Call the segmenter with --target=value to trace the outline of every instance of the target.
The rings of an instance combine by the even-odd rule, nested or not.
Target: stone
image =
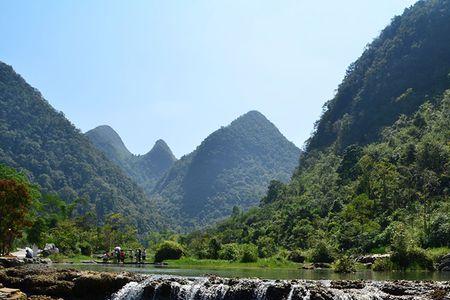
[[[21,291],[19,289],[5,288],[0,288],[0,299],[11,300],[26,300],[27,298],[26,294],[25,294]]]
[[[438,264],[437,269],[440,271],[450,271],[450,253],[441,258]]]

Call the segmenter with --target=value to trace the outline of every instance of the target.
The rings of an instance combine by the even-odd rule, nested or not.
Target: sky
[[[258,110],[274,123],[287,138],[301,147],[311,134],[315,122],[320,116],[323,104],[333,96],[349,65],[359,57],[367,44],[373,40],[395,15],[401,14],[415,0],[324,0],[320,1],[294,0],[131,0],[40,0],[0,0],[0,60],[10,65],[32,85],[39,90],[52,106],[63,112],[70,121],[84,132],[99,125],[108,124],[116,130],[132,153],[143,154],[150,150],[157,139],[164,139],[178,157],[193,151],[209,134],[250,110]]]

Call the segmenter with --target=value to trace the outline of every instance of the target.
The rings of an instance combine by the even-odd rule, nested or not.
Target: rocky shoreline
[[[21,298],[0,297],[0,299],[26,299],[41,300],[61,299],[78,300],[94,300],[98,299],[129,300],[149,299],[158,300],[208,300],[212,299],[235,300],[253,299],[258,300],[273,300],[277,299],[294,300],[298,299],[321,300],[344,299],[354,300],[379,299],[393,300],[398,299],[422,299],[441,300],[450,299],[450,282],[414,281],[349,281],[345,280],[333,281],[289,280],[231,279],[212,276],[203,278],[190,278],[174,276],[156,276],[141,275],[127,272],[123,273],[80,271],[72,269],[58,269],[43,265],[28,265],[0,270],[0,283],[4,288],[15,289],[16,296],[22,292]]]

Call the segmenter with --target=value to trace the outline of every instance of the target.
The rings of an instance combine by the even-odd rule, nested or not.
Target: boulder
[[[8,268],[21,266],[25,264],[25,261],[16,257],[0,257],[0,266],[5,267],[3,268]]]
[[[438,264],[437,270],[438,269],[440,271],[450,271],[450,253],[441,258]]]
[[[0,299],[11,300],[26,300],[27,298],[26,294],[25,294],[18,289],[4,288],[0,288]]]

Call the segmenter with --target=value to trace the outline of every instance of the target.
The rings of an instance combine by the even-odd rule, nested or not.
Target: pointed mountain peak
[[[160,157],[164,157],[168,160],[173,162],[177,160],[176,159],[172,152],[170,148],[164,140],[160,139],[158,139],[155,143],[152,149],[146,154],[143,156],[149,157],[153,157],[157,156]]]
[[[115,151],[117,155],[122,156],[130,156],[132,155],[126,147],[118,133],[111,127],[107,125],[101,125],[97,127],[87,132],[86,131],[86,136],[90,139],[93,144],[107,153],[112,154],[111,151]]]

